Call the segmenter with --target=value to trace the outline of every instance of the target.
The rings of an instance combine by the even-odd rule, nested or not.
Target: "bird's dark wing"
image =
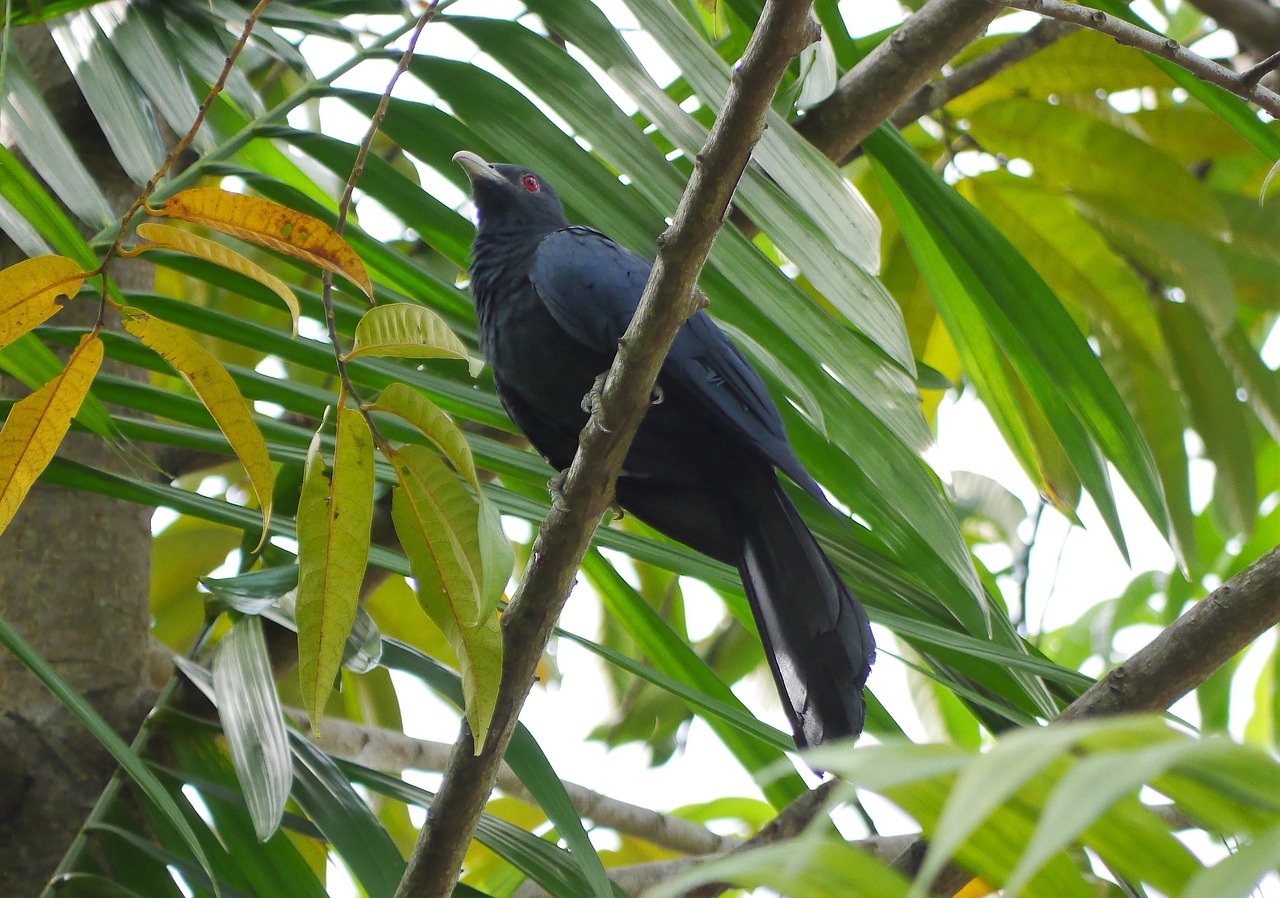
[[[639,303],[653,263],[590,228],[572,227],[549,234],[538,246],[530,276],[535,289],[554,319],[574,339],[597,352],[612,356]],[[705,312],[698,312],[680,329],[663,368],[663,380],[685,390],[720,421],[755,446],[762,455],[823,504],[828,504],[817,484],[801,464],[788,443],[782,419],[758,372]]]

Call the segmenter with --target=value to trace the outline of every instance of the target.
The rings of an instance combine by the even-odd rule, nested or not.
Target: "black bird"
[[[705,312],[698,312],[681,327],[658,378],[661,401],[648,410],[616,485],[620,506],[666,535],[739,570],[798,747],[859,735],[866,719],[863,692],[875,651],[867,614],[833,568],[781,486],[777,469],[828,508],[823,492],[790,448],[781,417],[759,374]],[[597,376],[608,370],[647,281],[652,263],[594,230],[569,224],[558,196],[542,176],[521,166],[489,163],[469,151],[453,156],[469,177],[479,219],[470,277],[478,314],[480,346],[494,373],[498,396],[515,424],[558,471],[569,467],[587,418],[582,405]]]

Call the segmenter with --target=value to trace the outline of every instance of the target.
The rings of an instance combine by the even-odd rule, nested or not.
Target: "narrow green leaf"
[[[687,894],[705,883],[729,883],[749,891],[759,888],[797,898],[829,898],[836,895],[856,895],[860,898],[901,898],[907,894],[908,883],[902,876],[866,854],[841,841],[811,837],[728,855],[702,863],[646,892],[647,898],[673,898]]]
[[[319,723],[342,661],[344,646],[353,625],[370,546],[374,479],[373,440],[362,414],[344,404],[339,406],[332,478],[326,476],[317,441],[309,453],[298,511],[299,573],[297,612],[299,631],[299,668],[305,709]]]
[[[515,562],[515,555],[510,541],[504,532],[499,511],[495,503],[480,494],[478,505],[478,535],[482,574],[482,600],[484,608],[495,608],[503,596],[511,578]]]
[[[1069,189],[1086,198],[1101,196],[1109,203],[1124,205],[1128,211],[1178,222],[1208,235],[1227,233],[1226,217],[1209,189],[1177,161],[1141,139],[1081,109],[1067,104],[1052,105],[1039,100],[1015,98],[991,102],[969,112],[970,132],[986,150],[1029,160],[1035,168],[1035,178],[1055,190]]]
[[[442,451],[459,474],[467,480],[479,494],[481,488],[470,447],[464,434],[440,408],[421,392],[401,383],[393,383],[383,390],[376,403],[370,406],[371,410],[387,412],[396,415],[416,427]]]
[[[590,890],[598,898],[607,898],[616,891],[607,874],[600,858],[583,825],[582,819],[567,794],[564,784],[530,731],[523,727],[518,727],[509,744],[505,759],[558,829]]]
[[[636,642],[641,652],[658,670],[742,714],[750,717],[750,713],[730,689],[603,557],[597,549],[591,549],[584,559],[583,569],[601,595],[605,608]],[[803,782],[793,772],[784,777],[778,774],[787,764],[785,755],[772,746],[742,735],[736,728],[709,716],[707,721],[734,755],[761,785],[770,801],[777,807],[784,806],[804,790]]]
[[[1117,211],[1103,204],[1095,203],[1086,209],[1086,214],[1106,239],[1131,259],[1142,270],[1165,285],[1182,289],[1188,302],[1202,315],[1213,333],[1221,338],[1236,322],[1237,304],[1232,276],[1219,250],[1223,244],[1178,223]]]
[[[8,122],[17,146],[21,148],[26,158],[56,194],[79,219],[94,228],[104,228],[116,219],[100,188],[88,171],[40,94],[20,54],[11,52],[6,56],[5,89],[4,102],[11,115]]]
[[[291,763],[284,721],[259,618],[251,615],[241,618],[219,644],[212,667],[214,689],[219,698],[218,707],[231,755],[259,841],[267,841],[280,825],[291,786]]]
[[[700,690],[600,644],[566,631],[557,631],[558,636],[575,642],[612,664],[682,699],[694,707],[734,726],[740,731],[781,752],[794,750],[794,741],[791,736],[761,721],[733,704],[721,701]]]
[[[162,11],[139,5],[98,4],[90,12],[108,34],[131,74],[175,133],[185,135],[195,121],[199,107],[199,103],[182,68],[181,61],[170,40]],[[214,140],[208,129],[203,128],[195,135],[195,147],[203,153],[214,148]]]
[[[600,894],[567,851],[492,814],[483,813],[477,826],[476,838],[554,895],[566,898],[591,898]],[[348,762],[341,762],[341,768],[350,774],[352,781],[406,803],[429,809],[434,796],[429,792],[395,777]],[[625,898],[622,892],[605,878],[603,882],[604,895]]]
[[[1183,566],[1195,567],[1198,555],[1194,515],[1191,504],[1190,481],[1185,435],[1188,424],[1184,401],[1175,379],[1155,367],[1142,353],[1131,351],[1105,334],[1098,335],[1101,359],[1117,388],[1128,404],[1151,449],[1162,482],[1171,528],[1171,543]]]
[[[1213,866],[1206,868],[1195,875],[1181,894],[1182,898],[1243,898],[1256,894],[1262,880],[1276,870],[1276,858],[1280,856],[1280,825],[1240,846],[1231,854]]]
[[[1147,59],[1153,63],[1194,98],[1216,113],[1244,137],[1269,161],[1280,157],[1280,135],[1261,120],[1251,105],[1225,89],[1204,81],[1186,69],[1170,60],[1148,55]],[[1161,29],[1153,27],[1121,0],[1096,0],[1096,6],[1117,17],[1159,34]]]
[[[393,499],[393,522],[413,566],[424,608],[443,630],[445,622],[452,621],[464,627],[475,626],[489,613],[482,599],[483,572],[479,542],[477,504],[454,473],[427,447],[408,445],[395,450],[390,460],[401,483]]]
[[[328,756],[315,747],[296,731],[289,730],[290,745],[294,760],[294,798],[343,858],[356,880],[370,898],[393,898],[405,870],[405,863],[393,841],[347,778]]]
[[[1237,396],[1237,384],[1218,352],[1216,340],[1211,336],[1201,316],[1185,304],[1163,302],[1159,310],[1191,421],[1204,444],[1205,454],[1215,464],[1214,505],[1229,532],[1249,534],[1256,520],[1258,501],[1257,474],[1253,444],[1245,408]]]
[[[1001,741],[992,751],[976,757],[957,779],[931,837],[928,852],[913,890],[913,896],[924,895],[928,885],[966,840],[985,823],[996,810],[1007,802],[1029,782],[1071,749],[1081,737],[1082,732],[1073,727],[1056,727],[1015,733]]]
[[[481,601],[484,582],[476,504],[461,483],[434,453],[422,446],[406,446],[394,451],[391,461],[401,482],[392,499],[392,521],[410,560],[421,605],[453,645],[461,669],[467,718],[474,734],[477,751],[483,746],[496,702],[501,673],[502,637],[496,614]]]
[[[80,11],[50,24],[50,31],[122,168],[137,184],[145,184],[156,171],[165,157],[163,142],[147,101],[99,25],[87,11]]]
[[[1082,759],[1063,775],[1053,789],[1041,813],[1035,835],[1024,848],[1022,858],[1004,885],[1010,896],[1018,893],[1041,867],[1060,851],[1066,848],[1113,805],[1126,796],[1135,795],[1140,787],[1193,751],[1194,743],[1179,740],[1150,746],[1136,751],[1099,754]],[[1171,867],[1177,866],[1180,859],[1148,856],[1145,861]],[[1170,835],[1169,841],[1177,844]]]
[[[0,194],[19,218],[15,221],[12,215],[4,214],[7,229],[16,242],[23,233],[17,229],[18,222],[27,227],[33,227],[40,238],[49,242],[56,251],[75,260],[86,270],[91,270],[99,264],[96,255],[67,215],[36,179],[7,147],[0,143]],[[30,255],[39,255],[48,250],[40,249]]]
[[[1168,363],[1162,333],[1147,291],[1133,268],[1122,260],[1065,196],[1049,192],[1037,181],[1012,175],[1006,171],[994,171],[960,181],[956,188],[1005,234],[1057,294],[1096,320],[1101,320],[1129,346],[1144,353],[1151,364],[1168,371]]]
[[[259,842],[235,771],[215,742],[193,729],[176,726],[167,731],[182,773],[182,781],[197,789],[210,813],[219,838],[258,898],[325,898],[325,887],[287,833],[279,831],[265,843]],[[309,837],[319,840],[323,837],[309,822],[294,813],[287,813],[283,824],[295,832],[303,832]]]
[[[1092,457],[1096,452],[1076,445],[1081,427],[1095,441],[1104,458],[1117,468],[1162,534],[1169,530],[1154,460],[1129,412],[1080,331],[1039,276],[997,230],[953,191],[889,128],[878,130],[864,145],[885,174],[899,186],[929,224],[929,231],[948,243],[970,268],[970,279],[984,289],[967,291],[978,302],[977,315],[993,332],[1028,389],[1042,403],[1064,446],[1077,462],[1081,451]],[[1124,542],[1112,509],[1113,501],[1104,477],[1093,477],[1090,489],[1122,547]]]

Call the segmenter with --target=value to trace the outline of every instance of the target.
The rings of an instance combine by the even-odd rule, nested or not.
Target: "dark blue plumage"
[[[681,328],[658,379],[663,401],[648,410],[616,486],[620,505],[658,530],[740,571],[798,746],[860,734],[866,716],[862,692],[875,650],[866,614],[835,571],[779,484],[775,468],[825,505],[824,494],[790,448],[779,412],[758,373],[705,312],[698,312]],[[586,417],[581,403],[597,375],[607,370],[648,280],[651,263],[590,228],[570,226],[555,192],[538,174],[517,166],[491,164],[468,152],[454,156],[469,176],[479,219],[471,273],[480,326],[480,346],[493,369],[499,397],[513,420],[557,470],[569,467]]]

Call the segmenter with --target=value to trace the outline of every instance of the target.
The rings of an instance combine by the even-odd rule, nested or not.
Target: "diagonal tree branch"
[[[619,469],[647,407],[656,376],[679,327],[693,311],[695,282],[728,208],[733,192],[764,126],[764,117],[789,62],[817,36],[808,0],[769,0],[737,70],[721,113],[704,146],[671,225],[659,241],[659,253],[635,316],[620,343],[618,354],[604,384],[600,403],[582,433],[580,447],[564,482],[563,501],[551,510],[532,548],[529,565],[503,618],[504,652],[502,682],[487,744],[477,747],[465,724],[398,893],[399,898],[444,898],[451,893],[485,801],[490,794],[522,706],[535,678],[536,666],[576,576],[577,568],[611,498]]]
[[[408,736],[399,730],[359,724],[336,718],[325,719],[322,734],[312,728],[310,717],[300,709],[290,708],[287,713],[299,723],[304,733],[319,747],[332,755],[388,772],[400,773],[409,768],[435,771],[444,770],[453,745]],[[725,851],[741,843],[741,839],[720,835],[698,824],[613,798],[572,782],[564,781],[565,790],[578,813],[598,825],[641,838],[667,849],[695,856]],[[535,805],[536,800],[511,768],[503,762],[497,775],[496,786],[508,794]]]
[[[796,123],[796,130],[827,156],[840,165],[872,131],[889,118],[898,107],[934,77],[951,58],[985,32],[987,26],[1002,10],[988,0],[931,0],[840,79],[834,92]]]
[[[1176,41],[1098,10],[1062,0],[999,0],[1007,7],[1031,11],[1050,18],[1086,27],[1112,37],[1118,42],[1166,59],[1183,68],[1202,80],[1221,87],[1254,104],[1275,118],[1280,118],[1280,95],[1245,76],[1188,50]]]
[[[972,90],[1004,71],[1079,29],[1075,24],[1047,19],[1038,23],[1027,31],[1011,38],[992,50],[958,68],[949,76],[925,84],[893,113],[891,120],[897,128],[904,128],[926,114],[940,108],[962,94]]]
[[[1054,722],[1132,713],[1160,713],[1204,682],[1212,673],[1280,621],[1280,547],[1275,548],[1218,588],[1160,633],[1150,643],[1104,677],[1071,704]],[[936,878],[929,891],[934,896],[952,895],[971,878],[971,874],[952,863]],[[906,850],[897,866],[909,875],[914,875],[923,859],[926,839],[920,838]]]
[[[1161,712],[1202,683],[1215,671],[1280,621],[1280,550],[1279,546],[1219,587],[1167,627],[1146,646],[1091,687],[1060,715],[1059,721],[1128,713]]]

